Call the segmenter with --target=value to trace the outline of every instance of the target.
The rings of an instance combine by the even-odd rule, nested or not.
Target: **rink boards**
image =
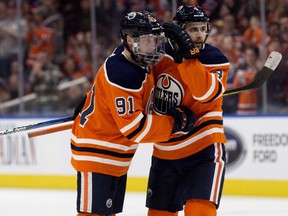
[[[225,116],[224,120],[225,130],[228,141],[226,145],[227,166],[226,175],[226,180],[224,186],[224,194],[235,195],[281,196],[288,197],[288,132],[287,128],[288,124],[288,116],[261,116],[247,117]],[[75,172],[70,164],[70,145],[69,140],[70,134],[70,130],[58,132],[28,139],[27,133],[19,133],[7,136],[0,136],[0,187],[48,188],[63,189],[76,189],[76,181]],[[132,163],[129,173],[127,191],[145,191],[146,188],[152,150],[152,144],[144,144],[139,146]],[[8,128],[40,122],[52,119],[16,119],[0,118],[0,130],[4,130]]]

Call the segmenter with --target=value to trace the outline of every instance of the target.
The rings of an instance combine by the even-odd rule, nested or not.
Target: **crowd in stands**
[[[120,42],[119,35],[119,21],[126,12],[145,9],[153,12],[160,22],[171,22],[173,17],[173,0],[95,0],[95,22],[92,21],[90,0],[22,0],[20,7],[17,0],[0,0],[0,115],[10,115],[18,112],[17,107],[1,107],[1,103],[34,93],[37,97],[25,103],[24,109],[28,115],[61,115],[72,114],[74,108],[89,88],[97,70],[106,58]],[[271,114],[277,113],[288,114],[288,1],[282,0],[269,1],[264,0],[266,25],[261,25],[261,15],[259,7],[259,1],[231,0],[177,0],[176,5],[184,4],[199,5],[206,11],[210,18],[211,26],[211,32],[207,42],[221,49],[227,56],[232,64],[229,73],[228,88],[236,87],[250,82],[262,66],[263,62],[271,51],[278,51],[282,53],[283,57],[280,65],[266,83],[267,93],[262,88],[242,94],[224,97],[224,114],[250,114],[263,113],[263,94],[267,100],[268,109],[264,112]],[[66,88],[60,88],[61,84],[83,78],[87,79],[76,85],[70,85]],[[95,23],[96,41],[90,28]],[[96,71],[92,71],[95,64]],[[96,56],[92,55],[95,50]]]

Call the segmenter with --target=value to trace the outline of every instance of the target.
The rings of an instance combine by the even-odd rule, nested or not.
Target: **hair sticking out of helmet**
[[[181,5],[177,10],[175,15],[173,19],[173,22],[183,28],[186,22],[203,22],[207,23],[207,35],[210,34],[210,28],[209,19],[208,15],[204,12],[200,6],[186,5]]]
[[[147,11],[139,11],[137,12],[131,12],[127,14],[122,20],[120,26],[120,35],[125,47],[131,54],[131,56],[140,66],[145,67],[158,63],[163,57],[165,53],[164,50],[165,37],[164,35],[163,28],[161,25],[151,13]],[[134,44],[129,46],[127,39],[127,35],[131,36],[134,40]],[[149,50],[145,50],[143,44],[141,47],[141,44],[147,43],[147,47],[154,47]],[[152,44],[150,43],[155,43],[155,46],[148,46]]]

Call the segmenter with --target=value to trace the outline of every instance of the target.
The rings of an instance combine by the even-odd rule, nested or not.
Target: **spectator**
[[[18,22],[16,14],[16,10],[15,5],[7,5],[4,1],[0,1],[0,13],[3,15],[0,19],[0,77],[7,81],[10,74],[10,65],[12,61],[16,60],[19,52],[18,47],[18,40],[24,40],[24,36],[27,30],[27,24],[26,20],[21,18]]]
[[[87,91],[85,90],[88,90],[83,87],[85,85],[76,85],[71,87],[65,91],[64,92],[62,96],[63,101],[65,106],[65,110],[64,112],[68,114],[68,115],[72,113],[74,113],[73,112],[75,108],[79,103]]]
[[[247,84],[251,82],[254,78],[259,69],[258,62],[259,64],[259,50],[257,46],[250,46],[245,48],[244,53],[244,62],[239,67],[236,73],[235,79],[233,83],[233,88],[237,88]],[[237,107],[237,114],[257,114],[258,112],[258,93],[257,89],[252,89],[254,90],[250,90],[239,93]]]
[[[243,34],[243,41],[245,45],[252,45],[256,44],[260,49],[261,43],[262,31],[260,25],[259,17],[255,16],[252,16],[249,22],[249,25],[245,30]],[[269,38],[266,34],[265,41],[266,42]]]
[[[173,16],[172,12],[169,10],[165,10],[163,13],[162,18],[161,16],[161,20],[163,23],[168,22],[172,22]]]
[[[73,58],[68,56],[63,62],[62,65],[62,70],[64,77],[63,79],[66,80],[70,81],[71,80],[76,79],[80,77],[84,76],[78,68],[76,64],[74,59]]]
[[[219,11],[221,6],[221,2],[218,0],[204,0],[199,4],[207,14],[212,22],[218,19],[219,17]],[[197,1],[193,0],[186,0],[184,3],[188,2],[188,4],[193,5],[197,5]]]
[[[239,30],[235,27],[235,19],[233,15],[231,14],[227,14],[229,15],[224,16],[222,20],[223,20],[223,23],[219,32],[220,33],[228,35],[237,36],[235,35],[240,35],[240,34]]]
[[[16,74],[14,73],[9,76],[9,78],[8,83],[10,95],[10,99],[13,99],[18,98],[19,94],[19,76]]]
[[[267,33],[269,37],[269,40],[278,40],[280,41],[282,37],[281,35],[280,24],[280,23],[275,21],[273,22],[272,23],[268,25],[268,28]]]
[[[35,60],[36,60],[38,53],[43,52],[47,52],[50,56],[54,53],[55,37],[55,29],[45,26],[45,21],[44,23],[45,18],[43,13],[44,12],[39,9],[41,8],[35,8],[33,11],[33,20],[30,21],[29,25],[29,29],[27,33],[26,38],[28,45],[28,58],[26,63],[29,68],[33,65]]]
[[[30,75],[28,81],[32,91],[36,93],[39,97],[37,99],[37,108],[39,113],[43,113],[47,112],[52,114],[54,109],[58,106],[59,98],[57,92],[57,86],[60,82],[63,76],[58,66],[52,63],[51,58],[48,52],[43,51],[39,51],[41,52],[37,53],[36,59],[32,66],[31,74]]]
[[[76,33],[78,30],[78,25],[75,25],[76,22],[77,24],[77,19],[79,18],[77,12],[79,7],[77,6],[76,2],[78,2],[77,0],[73,0],[65,1],[65,4],[63,0],[62,0],[62,4],[60,6],[60,12],[62,16],[63,20],[63,40],[66,41],[70,35],[76,34]]]
[[[225,53],[228,58],[230,62],[230,66],[227,81],[227,89],[233,88],[233,84],[236,72],[236,69],[240,63],[243,57],[241,51],[242,46],[241,45],[237,39],[237,37],[229,34],[225,35],[222,35],[222,37],[218,46]],[[235,95],[231,95],[228,97],[224,97],[223,100],[223,112],[226,114],[230,114],[234,113],[237,108],[238,95],[236,93]]]
[[[8,87],[4,80],[0,79],[0,101],[1,103],[6,101],[10,99],[10,96]]]
[[[285,84],[285,80],[287,75],[287,69],[284,64],[287,64],[287,49],[286,52],[285,52],[281,43],[279,40],[271,40],[267,46],[267,56],[272,51],[277,51],[281,53],[283,57],[279,65],[269,78],[267,81],[268,108],[268,112],[271,113],[281,113],[282,108],[284,99]]]
[[[0,78],[0,104],[4,102],[5,102],[10,99],[9,89],[6,83],[3,79]],[[0,116],[6,114],[6,108],[0,108]]]
[[[76,64],[76,67],[89,78],[92,76],[91,61],[91,48],[89,47],[93,47],[91,43],[90,34],[89,32],[83,33],[85,32],[79,32],[75,35],[71,35],[68,40],[66,47],[66,55],[73,58]],[[103,50],[102,47],[104,44],[101,45],[99,49],[96,50],[100,51],[101,50],[102,51],[97,53],[99,53],[104,52],[102,53],[106,53],[107,50]],[[105,55],[106,58],[109,55]]]
[[[77,27],[77,31],[82,32],[83,32],[91,31],[91,17],[89,0],[80,0],[79,2],[79,6],[80,6],[78,10],[78,17],[76,21]]]

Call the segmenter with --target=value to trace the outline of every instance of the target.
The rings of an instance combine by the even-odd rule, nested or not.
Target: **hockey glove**
[[[194,113],[189,109],[187,107],[181,106],[182,107],[177,107],[173,109],[170,109],[166,114],[174,117],[174,124],[173,128],[172,133],[183,132],[190,132],[194,127],[194,125],[196,121]]]
[[[161,26],[163,26],[165,35],[168,39],[169,44],[171,45],[174,51],[174,53],[173,58],[176,63],[181,63],[183,59],[191,59],[196,57],[199,55],[200,51],[194,44],[187,32],[177,25],[172,23],[165,23]]]
[[[82,110],[83,106],[84,107],[87,96],[86,94],[85,97],[83,97],[79,104],[75,107],[73,115],[73,119],[75,120],[75,119]]]

